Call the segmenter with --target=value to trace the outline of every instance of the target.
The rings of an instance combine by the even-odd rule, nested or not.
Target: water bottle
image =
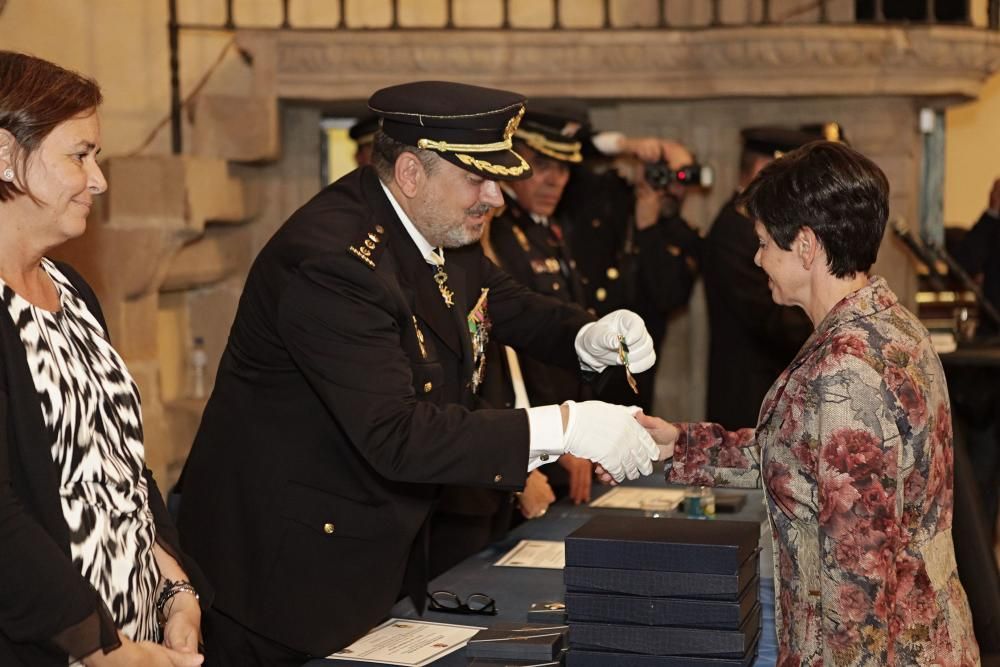
[[[700,502],[701,511],[705,518],[711,519],[715,517],[716,511],[715,496],[714,491],[711,487],[701,486],[699,490]]]
[[[684,500],[686,514],[689,518],[706,519],[714,518],[715,514],[715,498],[713,490],[709,487],[705,486],[692,486],[686,488]]]
[[[207,354],[204,347],[204,339],[199,336],[193,339],[190,355],[190,397],[194,399],[204,399],[206,396],[206,390]]]

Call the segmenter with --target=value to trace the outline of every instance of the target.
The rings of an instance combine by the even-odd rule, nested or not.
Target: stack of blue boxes
[[[755,659],[761,624],[761,610],[758,599],[759,524],[754,522],[598,516],[566,538],[565,598],[569,632],[567,667],[748,667]]]

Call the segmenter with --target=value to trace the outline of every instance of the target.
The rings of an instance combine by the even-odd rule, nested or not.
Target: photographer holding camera
[[[623,308],[634,310],[643,318],[658,350],[663,344],[670,314],[687,304],[699,270],[702,238],[679,214],[685,197],[692,187],[711,185],[711,169],[697,165],[687,148],[676,142],[652,137],[632,138],[616,132],[591,133],[585,119],[578,135],[595,156],[574,167],[557,213],[567,218],[566,239],[583,283],[586,307],[601,315]],[[656,365],[638,381],[639,396],[623,395],[611,400],[634,402],[649,412],[652,406]]]

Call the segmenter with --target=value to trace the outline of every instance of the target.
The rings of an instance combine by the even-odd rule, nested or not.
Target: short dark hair
[[[741,194],[737,203],[751,219],[759,220],[780,248],[787,250],[803,226],[811,228],[824,247],[830,273],[839,278],[851,277],[860,272],[867,272],[875,262],[888,217],[889,182],[881,169],[865,156],[844,144],[819,140],[785,154],[764,168]]]
[[[390,137],[380,129],[374,135],[372,151],[372,164],[382,181],[388,183],[394,181],[394,166],[399,156],[404,152],[410,152],[417,156],[425,170],[429,174],[434,172],[438,165],[438,156],[428,149],[421,149],[398,141]]]
[[[93,80],[49,62],[26,54],[0,50],[0,129],[10,132],[16,143],[11,154],[11,163],[22,185],[28,160],[54,128],[62,123],[98,107],[102,101],[101,89]],[[0,181],[0,201],[8,201],[21,194],[33,195],[12,182]]]

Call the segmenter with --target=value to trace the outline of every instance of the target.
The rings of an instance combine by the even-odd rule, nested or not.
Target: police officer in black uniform
[[[964,236],[955,254],[955,258],[970,275],[980,282],[985,297],[995,308],[1000,309],[1000,177],[993,182],[989,195],[987,208],[975,224]],[[1000,323],[994,321],[986,315],[980,315],[976,335],[984,338],[994,336],[1000,333]]]
[[[653,364],[652,342],[637,315],[622,313],[597,320],[581,309],[528,291],[487,260],[476,245],[488,210],[503,203],[497,181],[527,177],[531,166],[511,148],[511,138],[523,114],[524,98],[515,93],[442,82],[420,82],[378,90],[368,104],[383,122],[375,139],[374,166],[356,170],[329,186],[291,216],[266,245],[251,268],[213,390],[186,466],[179,522],[182,541],[216,587],[215,604],[204,620],[207,662],[213,665],[296,665],[343,648],[384,619],[402,591],[422,610],[426,596],[426,523],[442,484],[472,484],[503,491],[520,489],[530,468],[568,452],[594,460],[618,480],[649,473],[660,452],[626,408],[593,401],[510,410],[476,410],[484,370],[482,352],[491,338],[557,364],[598,372],[618,362],[619,335],[629,344],[637,372]]]
[[[570,165],[581,162],[581,143],[561,134],[563,128],[569,121],[536,107],[528,110],[514,137],[514,147],[532,167],[532,177],[504,183],[505,205],[491,222],[489,240],[502,268],[525,286],[568,303],[583,304],[583,291],[575,265],[564,240],[563,223],[555,213],[570,175]],[[527,356],[521,364],[529,399],[537,405],[571,399],[578,400],[585,397],[579,374]]]

